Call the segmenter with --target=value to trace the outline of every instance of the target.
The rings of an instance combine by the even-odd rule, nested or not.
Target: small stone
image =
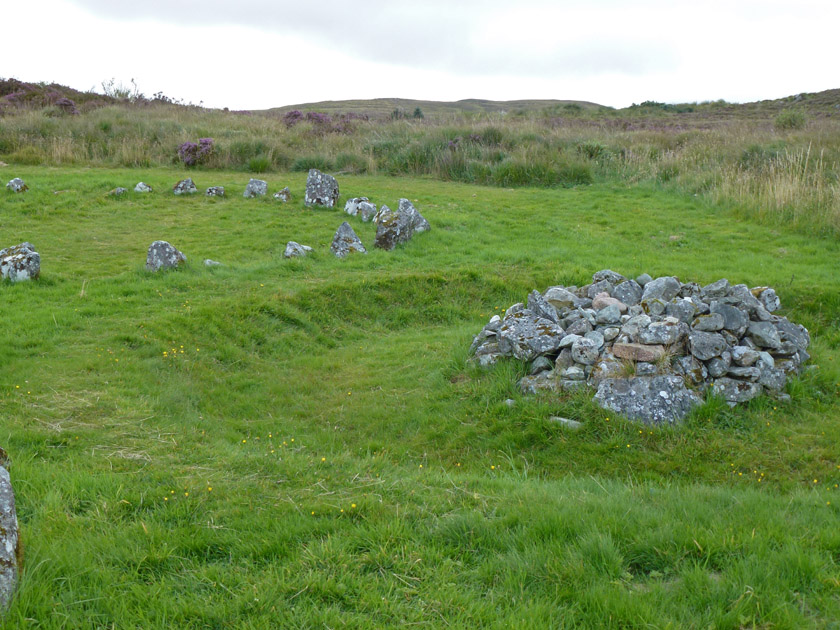
[[[688,333],[688,328],[685,324],[678,322],[662,321],[653,322],[646,328],[640,330],[637,336],[639,343],[658,345],[656,344],[672,345],[682,340]]]
[[[712,358],[706,361],[706,366],[709,376],[713,378],[719,378],[725,375],[728,371],[731,364],[731,352],[725,351],[718,356]]]
[[[696,308],[690,299],[683,299],[685,298],[675,300],[667,304],[665,312],[667,316],[675,317],[678,320],[687,324],[692,322],[696,313]]]
[[[730,403],[739,403],[746,402],[758,396],[762,393],[762,386],[756,383],[723,377],[716,380],[711,386],[711,390],[714,395],[720,396]]]
[[[605,340],[604,336],[600,331],[594,330],[585,334],[584,337],[585,338],[595,342],[596,346],[599,350],[604,347]]]
[[[173,187],[173,191],[175,195],[189,194],[193,194],[197,193],[197,188],[192,179],[191,178],[187,178],[180,181]]]
[[[729,281],[726,279],[721,279],[705,286],[701,290],[701,296],[707,300],[724,297],[728,294],[730,287]]]
[[[377,228],[374,246],[388,251],[392,250],[399,244],[404,243],[411,239],[415,233],[428,231],[430,227],[426,220],[407,199],[401,199],[399,209],[395,212],[388,210],[387,214],[380,211],[378,215]],[[383,210],[388,207],[383,206]]]
[[[148,247],[146,266],[147,270],[155,272],[161,269],[174,268],[187,260],[184,254],[178,250],[168,242],[159,240],[154,242]]]
[[[116,187],[108,192],[108,196],[112,196],[117,197],[121,196],[128,192],[128,189],[123,187]]]
[[[758,360],[761,353],[746,346],[734,346],[731,350],[732,361],[738,366],[743,367],[748,367],[754,365]]]
[[[605,342],[610,342],[615,340],[618,336],[620,332],[620,329],[616,327],[606,327],[602,332]]]
[[[368,202],[363,202],[359,204],[358,211],[358,216],[360,216],[363,222],[369,222],[376,216],[377,212],[377,208],[375,204]]]
[[[515,407],[516,403],[516,401],[512,399],[506,399],[504,402],[505,405],[510,408]]]
[[[716,332],[722,330],[724,327],[724,318],[722,314],[718,313],[709,313],[711,314],[701,315],[695,318],[691,324],[693,330],[706,332]]]
[[[204,259],[203,264],[207,267],[223,266],[222,262],[215,261],[211,259]]]
[[[153,192],[152,187],[145,183],[141,181],[134,187],[134,191],[138,193],[149,193]]]
[[[540,317],[532,311],[525,309],[512,315],[508,312],[499,331],[499,341],[500,351],[507,356],[512,356],[523,361],[530,361],[541,355],[551,354],[557,351],[560,343],[565,335],[562,329],[555,323]]]
[[[557,309],[568,308],[576,308],[585,306],[588,301],[579,297],[572,292],[561,286],[554,286],[546,290],[543,297]]]
[[[527,308],[534,312],[539,316],[554,322],[558,323],[559,319],[555,307],[546,300],[538,291],[534,290],[528,295],[527,304]]]
[[[549,421],[562,425],[569,429],[574,431],[578,430],[584,426],[581,422],[575,420],[557,416],[553,416],[549,418]]]
[[[584,317],[573,322],[566,327],[566,333],[582,336],[593,330],[592,324]]]
[[[14,178],[6,184],[6,188],[11,192],[20,193],[27,191],[29,188],[22,179],[18,178]]]
[[[637,362],[635,365],[635,376],[653,376],[659,374],[659,369],[657,365],[653,363],[645,362]]]
[[[609,269],[604,269],[593,274],[593,284],[607,279],[612,285],[616,285],[626,281],[626,277],[616,272]]]
[[[206,189],[205,195],[211,197],[225,197],[225,188],[221,186],[211,186]]]
[[[760,374],[758,378],[758,383],[769,390],[775,391],[779,391],[783,390],[786,384],[786,374],[784,370],[772,367],[760,369]]]
[[[332,242],[330,248],[334,255],[339,258],[343,258],[352,253],[357,252],[365,254],[368,252],[350,225],[345,221],[339,227],[335,234]]]
[[[283,203],[288,203],[291,199],[291,194],[290,190],[288,186],[287,186],[275,193],[274,192],[273,198]]]
[[[742,336],[749,322],[749,317],[745,312],[734,306],[719,302],[712,302],[710,305],[710,312],[722,315],[724,319],[724,329],[733,333],[738,337]]]
[[[544,356],[538,356],[532,363],[531,369],[529,373],[532,375],[534,375],[541,372],[554,369],[554,364],[551,360]]]
[[[612,292],[612,297],[617,299],[629,307],[632,306],[638,305],[643,294],[643,287],[637,282],[633,280],[628,280],[617,285]]]
[[[284,258],[303,257],[305,256],[312,251],[312,247],[300,244],[294,241],[289,241],[286,246],[284,252]]]
[[[772,288],[766,287],[758,287],[751,289],[751,292],[759,301],[766,310],[771,313],[776,311],[781,307],[780,300],[776,293]]]
[[[597,282],[594,282],[586,287],[586,296],[591,299],[593,299],[598,295],[605,292],[608,298],[614,287],[608,280],[602,280]]]
[[[635,280],[642,288],[653,279],[649,274],[645,273],[638,276]]]
[[[268,190],[267,183],[262,180],[251,178],[246,186],[243,196],[245,198],[253,198],[266,195]]]
[[[641,303],[649,302],[655,300],[660,300],[666,303],[671,301],[679,294],[681,287],[680,283],[675,277],[660,277],[645,284],[643,294],[641,298]]]
[[[347,214],[351,216],[357,216],[359,209],[359,205],[364,202],[370,202],[369,198],[365,197],[357,197],[349,199],[345,204],[345,208],[344,209]]]
[[[578,365],[573,365],[562,371],[561,376],[563,379],[576,381],[580,381],[585,380],[586,377],[584,369]]]
[[[621,316],[620,307],[614,303],[599,309],[596,315],[596,323],[601,325],[616,324],[620,322]],[[595,300],[593,300],[593,308],[595,305]]]
[[[761,372],[758,368],[752,367],[739,367],[731,366],[726,375],[742,380],[746,380],[752,382],[758,382]]]

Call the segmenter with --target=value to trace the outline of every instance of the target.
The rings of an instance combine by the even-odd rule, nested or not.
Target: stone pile
[[[682,418],[698,403],[707,389],[734,405],[764,394],[783,399],[787,376],[797,372],[809,356],[810,336],[807,329],[775,314],[781,303],[773,288],[730,284],[725,278],[703,287],[694,282],[682,283],[676,278],[641,276],[633,280],[608,269],[594,274],[592,283],[582,287],[551,286],[543,293],[532,291],[526,304],[518,303],[507,309],[503,318],[495,315],[474,340],[470,351],[479,365],[491,365],[504,356],[531,363],[531,373],[519,382],[523,392],[572,390],[587,385],[598,389],[594,399],[603,407],[650,424],[670,423]]]
[[[9,466],[9,461],[5,451],[0,447],[0,612],[6,608],[15,590],[18,579],[20,556],[18,520],[16,516],[15,499],[10,477],[8,470]]]
[[[306,185],[304,202],[306,206],[319,205],[331,208],[335,206],[339,196],[339,187],[335,178],[316,169],[309,169]]]
[[[40,255],[31,243],[25,242],[18,245],[10,247],[0,250],[0,277],[15,282],[38,278],[40,274]]]

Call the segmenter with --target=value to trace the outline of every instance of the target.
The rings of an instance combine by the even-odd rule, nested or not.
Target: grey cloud
[[[234,3],[223,0],[146,0],[140,3],[106,0],[74,0],[77,5],[96,15],[127,21],[143,19],[178,25],[201,26],[233,25],[253,28],[277,35],[293,34],[366,61],[382,62],[419,69],[443,70],[456,74],[544,77],[574,76],[610,73],[638,75],[646,72],[673,69],[677,63],[662,46],[630,38],[623,42],[593,40],[583,46],[557,46],[552,53],[537,52],[522,46],[509,46],[503,39],[492,46],[474,46],[471,41],[476,30],[476,16],[497,8],[510,8],[510,3],[497,0],[436,0],[420,3],[405,4],[391,0],[342,1],[326,0],[316,3],[244,0]],[[293,63],[306,60],[306,50],[288,50],[279,42],[275,64]],[[539,23],[542,8],[553,5],[537,0],[521,10],[533,12],[535,22]]]

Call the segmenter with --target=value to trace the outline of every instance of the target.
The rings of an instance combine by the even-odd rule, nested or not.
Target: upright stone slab
[[[186,260],[186,256],[169,243],[165,241],[155,241],[149,247],[147,254],[146,270],[155,272],[165,268],[174,268]]]
[[[316,169],[310,169],[307,179],[304,203],[306,206],[319,205],[329,207],[334,207],[339,197],[339,186],[335,178]]]
[[[252,178],[249,181],[243,194],[243,198],[253,198],[266,195],[268,190],[267,183],[262,180]]]
[[[407,199],[401,199],[398,210],[394,212],[384,206],[378,215],[376,236],[374,246],[386,250],[392,250],[399,244],[404,243],[411,239],[415,233],[429,230],[430,226],[428,222]]]
[[[15,506],[15,498],[8,469],[9,461],[5,451],[0,447],[0,613],[8,606],[17,584],[19,568],[19,532]]]
[[[18,245],[0,250],[0,277],[7,279],[13,282],[23,281],[38,278],[40,274],[40,256],[32,244],[27,241]]]
[[[332,252],[336,257],[343,258],[352,252],[367,253],[366,249],[348,222],[344,221],[339,227],[335,234],[332,242],[330,248]]]

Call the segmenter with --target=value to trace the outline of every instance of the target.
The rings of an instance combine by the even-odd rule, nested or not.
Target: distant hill
[[[290,110],[315,111],[331,114],[346,113],[356,113],[375,117],[391,115],[395,110],[400,110],[410,116],[418,106],[424,115],[454,114],[467,112],[482,113],[508,113],[516,111],[524,112],[566,107],[590,111],[611,109],[593,102],[573,100],[558,100],[550,99],[498,101],[482,99],[466,99],[452,102],[390,98],[379,98],[367,100],[352,100],[326,101],[291,105],[263,110],[269,113],[282,114]]]

